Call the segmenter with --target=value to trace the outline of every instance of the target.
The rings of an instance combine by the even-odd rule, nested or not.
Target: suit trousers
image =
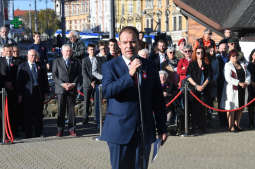
[[[65,126],[65,115],[67,111],[68,123],[68,129],[70,130],[74,130],[75,128],[75,123],[76,125],[75,119],[75,115],[74,108],[76,99],[76,95],[71,93],[65,93],[63,94],[59,94],[57,95],[58,103],[58,115],[57,124],[58,130],[59,132],[63,131],[63,130]]]
[[[91,86],[90,87],[86,87],[86,89],[84,86],[84,121],[88,121],[88,118],[91,113],[89,110],[90,106],[89,108],[91,101],[90,103],[90,98],[93,96],[94,90]]]
[[[131,140],[128,144],[116,144],[108,142],[107,142],[110,152],[110,159],[112,167],[112,169],[142,169],[139,165],[139,156],[141,148],[140,149],[139,142],[139,136],[137,132],[136,131]],[[144,153],[145,151],[144,158],[144,162],[143,160],[144,165],[144,169],[147,169],[148,167],[149,157],[151,149],[151,144],[145,144],[144,147]]]
[[[24,96],[23,102],[24,104],[24,121],[25,133],[27,138],[31,138],[33,135],[33,127],[35,131],[35,137],[39,137],[42,133],[43,123],[43,100],[41,96],[40,95],[40,91],[39,87],[34,87],[32,91],[32,94],[28,96]]]

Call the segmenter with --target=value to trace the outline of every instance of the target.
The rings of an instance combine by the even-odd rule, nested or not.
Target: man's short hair
[[[98,46],[98,47],[101,46],[105,46],[105,42],[103,41],[99,41]]]
[[[20,48],[16,45],[12,45],[12,48],[18,48],[18,49]]]
[[[143,34],[144,36],[144,32],[140,31],[139,34]]]
[[[2,46],[4,47],[2,48],[10,48],[14,46],[11,44],[6,44]]]
[[[33,38],[35,35],[39,35],[40,37],[41,33],[39,32],[33,32]]]
[[[117,40],[113,38],[114,39],[110,39],[108,42],[108,45],[111,41],[113,43],[117,43]]]
[[[95,45],[93,44],[88,44],[87,49],[90,47],[95,48]]]
[[[68,44],[64,44],[63,46],[62,44],[61,51],[63,51],[63,47],[64,48],[68,47],[72,50],[71,46]]]
[[[159,39],[157,42],[157,44],[162,43],[166,44],[166,43],[163,39]]]
[[[129,26],[125,26],[127,27],[122,28],[119,34],[119,40],[121,35],[123,32],[133,32],[136,38],[139,39],[139,33],[137,29],[135,28],[137,27]]]
[[[9,30],[9,28],[5,26],[1,26],[0,29],[1,32],[3,28],[4,29],[5,28],[8,32]]]

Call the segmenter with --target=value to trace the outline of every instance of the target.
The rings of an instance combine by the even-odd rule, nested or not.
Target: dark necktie
[[[36,64],[33,63],[32,66],[32,73],[34,81],[34,86],[37,86],[38,85],[37,78],[38,76],[36,70]]]

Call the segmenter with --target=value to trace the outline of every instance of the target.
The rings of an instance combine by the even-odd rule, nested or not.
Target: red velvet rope
[[[5,142],[9,142],[9,140],[12,144],[14,140],[13,135],[12,133],[10,124],[9,119],[8,104],[8,100],[6,95],[5,109],[4,112],[5,112],[4,116],[5,120],[4,119],[5,123],[5,132],[7,136],[8,139],[5,140]]]
[[[190,90],[190,94],[199,102],[204,106],[215,111],[222,112],[232,112],[241,110],[253,103],[255,100],[255,98],[253,98],[250,102],[245,105],[244,105],[241,107],[234,109],[230,110],[226,110],[214,108],[208,105],[201,100]]]
[[[167,104],[166,103],[166,107],[168,107],[181,95],[182,91],[181,89],[176,96]]]

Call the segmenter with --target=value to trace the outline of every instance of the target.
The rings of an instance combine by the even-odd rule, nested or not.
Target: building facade
[[[90,27],[92,31],[97,32],[110,32],[110,0],[90,0]]]
[[[66,26],[66,30],[70,30],[85,31],[90,30],[90,6],[90,0],[73,0],[71,1],[66,1],[65,4],[65,12]],[[55,3],[55,10],[57,15],[61,18],[61,0],[56,0]]]
[[[136,27],[139,31],[150,32],[163,32],[169,35],[171,35],[173,42],[177,42],[181,38],[187,38],[187,27],[188,25],[187,18],[181,14],[179,9],[175,5],[172,0],[115,0],[115,21],[116,31],[119,32],[123,27],[128,25]],[[98,32],[110,32],[110,0],[73,0],[65,3],[66,27],[67,30],[91,31]],[[60,16],[61,13],[59,0],[56,0],[55,6],[59,6],[56,9],[56,13]]]
[[[175,5],[172,0],[135,0],[137,1],[129,0],[115,0],[116,12],[116,30],[119,31],[123,27],[128,25],[136,27],[139,31],[150,32],[162,32],[171,35],[173,42],[176,43],[181,38],[187,39],[187,24],[188,26],[187,18],[181,14],[179,9]]]

